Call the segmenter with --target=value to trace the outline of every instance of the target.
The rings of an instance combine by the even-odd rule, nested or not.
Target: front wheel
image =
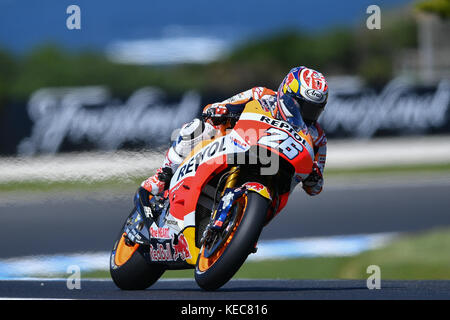
[[[228,223],[234,223],[232,230],[227,235],[226,239],[219,249],[215,250],[214,254],[205,256],[205,244],[202,245],[195,269],[195,280],[200,287],[206,290],[215,290],[219,288],[229,281],[239,269],[245,261],[248,255],[252,252],[264,225],[266,218],[269,204],[269,200],[253,192],[249,192],[238,199],[230,210],[236,210],[235,218]]]

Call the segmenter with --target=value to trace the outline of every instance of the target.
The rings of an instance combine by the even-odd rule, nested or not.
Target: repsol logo
[[[306,142],[296,131],[294,128],[287,123],[286,122],[274,119],[264,116],[260,117],[260,121],[267,123],[271,125],[285,130],[291,134],[294,138],[303,144],[307,143]]]
[[[204,162],[225,151],[226,151],[225,141],[225,137],[223,137],[219,140],[215,141],[211,143],[206,147],[200,151],[186,163],[180,168],[176,181],[178,181],[186,175],[197,171],[199,165]]]

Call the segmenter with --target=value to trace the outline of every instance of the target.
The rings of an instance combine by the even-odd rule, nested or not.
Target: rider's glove
[[[229,112],[227,107],[217,104],[211,104],[204,108],[204,110],[202,116],[205,120],[210,120],[212,124],[216,126],[225,122],[229,119],[223,115],[228,115]]]
[[[321,171],[316,162],[314,162],[313,166],[312,171],[307,178],[303,180],[302,188],[310,195],[316,195],[320,193],[322,189],[323,185],[323,176]]]
[[[323,180],[323,176],[316,162],[314,162],[311,173],[309,175],[303,182],[303,184],[308,186],[312,186],[316,184],[321,180]]]

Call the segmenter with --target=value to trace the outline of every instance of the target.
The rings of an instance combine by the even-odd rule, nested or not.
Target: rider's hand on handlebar
[[[204,111],[202,115],[203,118],[211,121],[213,125],[218,125],[227,121],[228,119],[227,115],[229,114],[228,110],[225,106],[216,104],[212,104],[208,106],[207,106]]]
[[[303,181],[303,185],[312,187],[316,185],[322,180],[323,180],[323,176],[320,169],[317,164],[317,162],[314,162],[312,169],[312,171],[307,178]]]

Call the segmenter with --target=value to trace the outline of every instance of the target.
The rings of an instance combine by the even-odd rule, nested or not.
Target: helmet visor
[[[297,100],[300,106],[300,110],[301,114],[305,121],[309,122],[313,122],[318,120],[319,117],[324,110],[325,106],[324,104],[319,104],[310,102],[306,100],[301,99]]]

